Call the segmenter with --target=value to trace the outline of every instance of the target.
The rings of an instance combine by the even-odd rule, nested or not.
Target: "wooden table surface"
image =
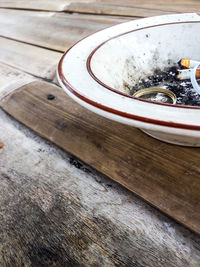
[[[199,185],[200,172],[198,156],[200,149],[189,149],[168,145],[153,139],[143,134],[138,130],[112,123],[112,129],[109,139],[107,133],[110,122],[86,111],[68,98],[58,86],[55,73],[58,62],[64,51],[80,39],[98,30],[132,19],[181,12],[200,12],[200,1],[176,0],[158,1],[114,0],[19,0],[13,1],[5,0],[0,2],[0,107],[0,266],[94,266],[179,267],[200,267],[200,236],[194,232],[199,232]],[[192,231],[168,217],[111,179],[122,184],[150,203],[190,228]],[[57,102],[50,104],[45,102],[47,92],[57,95]],[[165,188],[174,184],[179,186],[177,193],[173,188],[171,195]],[[132,170],[135,172],[134,185],[129,187]],[[124,160],[119,156],[122,144],[125,149],[123,153]],[[118,128],[124,132],[123,138],[117,135]],[[165,204],[173,197],[174,204],[170,206]],[[138,163],[145,158],[145,169]],[[163,167],[155,165],[158,160],[162,161]],[[183,187],[189,179],[191,185],[187,188]],[[166,183],[159,178],[161,174]],[[185,206],[185,212],[179,205]],[[168,161],[172,162],[170,170]],[[131,143],[133,134],[135,140]],[[130,166],[134,161],[135,167]],[[59,118],[65,116],[64,121]],[[50,119],[55,116],[55,121]],[[152,182],[155,186],[151,189]],[[109,159],[114,156],[114,160]]]

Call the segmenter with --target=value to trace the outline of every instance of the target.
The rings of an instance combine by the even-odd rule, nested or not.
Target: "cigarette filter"
[[[181,80],[190,79],[190,74],[191,76],[192,69],[185,69],[183,70],[177,70],[178,74],[177,72],[176,78],[177,80]],[[196,72],[196,79],[200,79],[200,69],[197,69]]]

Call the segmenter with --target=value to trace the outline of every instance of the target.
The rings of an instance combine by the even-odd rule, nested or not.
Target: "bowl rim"
[[[63,88],[67,93],[72,94],[76,101],[76,98],[80,100],[79,103],[81,102],[93,107],[93,112],[95,108],[96,109],[101,111],[105,113],[109,113],[112,115],[116,115],[126,119],[130,119],[133,121],[138,121],[146,124],[158,126],[164,126],[170,128],[174,128],[183,130],[187,130],[200,131],[200,124],[188,124],[179,122],[175,122],[171,120],[163,120],[155,119],[150,117],[142,116],[116,109],[93,100],[83,94],[72,85],[65,75],[63,69],[63,64],[66,57],[72,49],[84,40],[99,33],[120,25],[126,24],[133,21],[128,21],[130,22],[121,23],[111,27],[104,29],[106,30],[101,30],[87,36],[77,42],[66,51],[61,58],[59,62],[57,72],[58,80]],[[190,110],[200,110],[200,107],[196,106],[183,105],[159,103],[142,99],[140,99],[121,93],[117,90],[117,94],[130,99],[131,98],[136,101],[146,102],[146,104],[157,105],[168,107],[171,109],[176,109],[181,110],[179,109]],[[198,20],[190,20],[184,22],[189,23],[193,21],[200,23],[200,17],[195,13],[187,13],[185,14],[178,14],[168,15],[153,17],[153,19],[158,18],[169,18],[174,16],[179,17],[186,15],[194,15],[198,17]],[[175,21],[170,23],[161,23],[153,26],[159,26],[160,24],[164,25],[169,24],[175,24]],[[151,19],[147,18],[145,19],[141,19],[139,21]],[[98,45],[90,54],[96,49],[100,46]],[[101,46],[107,41],[100,43]],[[86,70],[87,68],[87,64],[85,64]],[[86,63],[88,59],[87,57]]]
[[[183,105],[179,104],[172,104],[168,103],[154,102],[149,100],[137,98],[131,95],[129,95],[118,90],[117,90],[101,81],[94,73],[91,66],[91,62],[95,54],[103,45],[112,40],[127,34],[138,31],[150,28],[166,26],[167,25],[179,24],[194,23],[200,23],[200,21],[184,21],[182,22],[177,22],[165,23],[158,25],[153,25],[137,29],[132,30],[115,36],[103,42],[96,47],[90,54],[87,59],[86,65],[87,67],[88,72],[93,79],[101,85],[107,89],[125,97],[136,99],[139,101],[150,103],[152,103],[156,105],[161,105],[173,107],[182,108],[196,109],[200,109],[200,106]]]

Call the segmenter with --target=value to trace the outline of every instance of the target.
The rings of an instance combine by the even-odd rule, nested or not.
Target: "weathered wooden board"
[[[101,14],[121,15],[126,16],[126,15],[131,16],[138,16],[143,17],[155,15],[161,15],[166,13],[189,12],[200,12],[200,5],[199,1],[193,0],[190,1],[186,0],[168,0],[164,1],[160,0],[159,1],[155,0],[151,1],[147,0],[143,1],[133,0],[123,0],[125,1],[117,0],[98,0],[93,3],[89,3],[85,2],[82,3],[72,2],[70,4],[66,9],[68,11],[72,11],[90,13],[96,13],[101,12]]]
[[[3,8],[23,9],[39,10],[56,11],[62,11],[67,9],[68,5],[72,2],[82,3],[83,2],[92,2],[95,0],[44,0],[46,1],[42,0],[14,0],[16,1],[8,0],[1,0],[0,3],[0,7]]]
[[[18,88],[31,82],[37,80],[34,77],[25,73],[15,69],[7,65],[0,62],[0,99],[14,90],[18,89]]]
[[[99,14],[103,15],[107,14],[108,15],[128,16],[133,17],[146,17],[151,16],[162,15],[172,13],[169,11],[160,10],[148,8],[141,8],[140,5],[136,6],[137,7],[131,5],[127,6],[126,3],[127,2],[119,4],[121,5],[116,5],[114,1],[111,3],[104,2],[86,3],[79,3],[73,2],[67,7],[67,11],[83,13]]]
[[[200,2],[193,0],[190,1],[186,0],[174,0],[176,1],[170,0],[165,1],[159,0],[160,1],[155,0],[151,1],[145,0],[146,1],[128,0],[123,1],[119,0],[56,0],[58,1],[50,0],[45,0],[47,1],[39,0],[28,0],[30,1],[22,0],[12,1],[8,0],[4,0],[0,2],[0,7],[5,8],[27,9],[36,10],[59,11],[92,13],[99,14],[121,15],[126,16],[135,16],[144,17],[154,15],[159,15],[171,12],[200,12]]]
[[[68,48],[76,42],[82,38],[99,30],[130,19],[124,18],[112,18],[105,16],[94,16],[71,14],[59,14],[48,12],[40,12],[13,10],[5,10],[1,9],[0,12],[0,36],[9,38],[35,45],[55,50],[64,52]]]
[[[200,184],[199,149],[181,147],[167,144],[156,140],[146,135],[137,129],[107,120],[88,111],[69,99],[62,89],[47,83],[41,82],[34,82],[13,93],[1,102],[1,107],[15,118],[32,129],[38,134],[46,138],[79,158],[85,162],[124,186],[164,212],[196,232],[200,234]],[[51,100],[47,100],[48,93],[55,95],[55,99]]]
[[[62,55],[62,53],[57,52],[38,47],[26,44],[0,37],[0,61],[6,64],[34,75],[46,79],[50,80],[54,79],[56,67]]]
[[[139,1],[137,0],[123,0],[125,1],[117,0],[99,0],[97,1],[105,5],[108,4],[114,4],[117,6],[137,7],[142,8],[154,10],[178,12],[196,12],[200,11],[200,2],[195,0],[164,0],[166,1],[160,0],[150,0],[152,1],[146,0]]]
[[[101,16],[97,17],[85,15],[72,15],[49,13],[42,13],[18,11],[9,10],[7,11],[3,10],[3,17],[0,13],[0,19],[8,14],[7,20],[2,20],[2,26],[0,29],[0,34],[7,36],[5,37],[0,37],[0,61],[16,68],[24,71],[41,78],[52,80],[55,78],[55,73],[58,62],[62,55],[60,52],[53,51],[54,49],[64,51],[72,45],[82,37],[88,34],[111,25],[116,24],[116,22],[123,21],[122,19],[107,17],[105,22],[105,16]],[[50,28],[56,28],[56,32],[51,33]],[[45,49],[40,46],[48,47],[50,49]],[[29,42],[35,44],[35,45],[26,44]],[[43,25],[43,29],[42,26],[38,27],[38,25]],[[16,19],[17,23],[13,23]]]
[[[130,192],[104,176],[99,174],[73,157],[37,136],[0,110],[0,138],[4,145],[4,149],[0,149],[0,224],[1,228],[0,235],[0,267],[54,267],[73,267],[77,266],[86,267],[90,266],[101,267],[133,267],[199,267],[200,255],[200,237],[160,213]]]

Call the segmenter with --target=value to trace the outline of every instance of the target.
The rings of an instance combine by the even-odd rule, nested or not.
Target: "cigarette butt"
[[[178,72],[176,76],[177,81],[178,80],[181,80],[190,79],[190,76],[192,69],[186,69],[182,70],[177,70]],[[197,69],[196,74],[196,79],[200,79],[200,69]]]
[[[178,63],[180,67],[185,68],[191,68],[195,67],[199,62],[200,65],[200,62],[198,61],[188,59],[184,58],[182,59],[178,62]]]

